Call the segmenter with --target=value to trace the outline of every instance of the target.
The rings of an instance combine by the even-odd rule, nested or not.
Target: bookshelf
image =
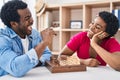
[[[50,12],[52,18],[49,18],[53,20],[51,21],[59,21],[59,28],[57,29],[55,29],[55,31],[57,34],[57,36],[53,38],[53,41],[52,41],[50,46],[49,47],[53,52],[54,53],[59,53],[59,52],[65,45],[70,39],[72,36],[79,32],[86,31],[87,31],[89,27],[88,26],[90,22],[94,19],[96,14],[101,11],[107,11],[112,12],[112,10],[116,9],[120,9],[120,0],[109,0],[105,1],[99,1],[89,2],[85,2],[70,4],[62,4],[56,5],[58,4],[47,5],[47,7],[45,11],[41,16],[37,16],[38,25],[38,29],[39,31],[43,30],[45,25],[44,23],[46,22],[45,18],[43,18],[45,20],[42,20],[42,18],[46,13],[46,12]],[[81,20],[82,22],[82,28],[73,29],[73,27],[71,30],[70,26],[70,22],[76,20]],[[115,37],[120,43],[120,29],[117,34],[116,33]],[[49,26],[51,26],[50,24]]]

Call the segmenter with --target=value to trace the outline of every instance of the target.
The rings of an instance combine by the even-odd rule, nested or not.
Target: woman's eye
[[[96,25],[96,29],[101,29],[101,26],[100,25]]]
[[[98,26],[95,27],[98,29],[100,29],[100,27]]]

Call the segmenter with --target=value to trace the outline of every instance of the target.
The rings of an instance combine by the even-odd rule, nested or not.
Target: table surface
[[[20,78],[16,78],[11,76],[12,75],[8,75],[1,77],[0,76],[0,80],[120,80],[120,72],[114,70],[108,66],[100,66],[98,67],[87,67],[87,71],[81,72],[73,72],[57,73],[52,73],[45,67],[38,67],[31,70],[24,76]]]

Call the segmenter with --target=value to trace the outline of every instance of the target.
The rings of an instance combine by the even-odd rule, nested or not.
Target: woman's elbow
[[[120,72],[120,66],[114,68],[115,70]]]
[[[111,67],[115,70],[120,72],[120,65],[116,65],[112,67],[111,65]]]

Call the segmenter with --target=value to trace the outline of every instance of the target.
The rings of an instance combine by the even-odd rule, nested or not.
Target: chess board
[[[60,66],[62,65],[58,64],[58,60],[57,62],[55,58],[54,60],[46,61],[46,65],[45,65],[51,73],[56,73],[69,72],[75,72],[82,71],[86,71],[86,66],[84,65],[68,65]],[[56,58],[57,58],[57,56],[53,57]]]

